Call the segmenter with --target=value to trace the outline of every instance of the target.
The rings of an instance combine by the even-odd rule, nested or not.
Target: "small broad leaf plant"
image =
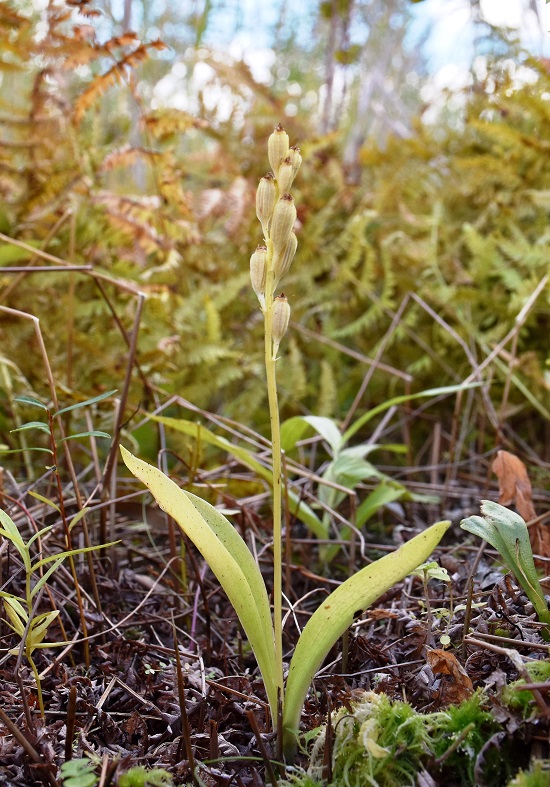
[[[544,639],[550,642],[550,612],[536,570],[526,521],[518,514],[495,502],[484,500],[481,505],[481,516],[471,516],[461,521],[460,528],[480,537],[499,552],[507,566],[523,589],[533,606],[540,622],[547,624],[541,632]]]
[[[291,760],[295,753],[302,709],[311,681],[332,647],[351,625],[355,617],[391,587],[428,558],[449,526],[449,522],[439,522],[407,542],[397,550],[360,570],[329,595],[311,617],[301,633],[291,661],[285,686],[283,679],[281,566],[282,562],[282,531],[281,500],[282,480],[281,441],[276,379],[279,346],[288,328],[290,307],[284,294],[276,294],[277,287],[289,269],[297,248],[295,231],[296,210],[290,189],[301,162],[300,150],[289,146],[289,137],[279,124],[268,140],[268,156],[272,171],[260,180],[256,201],[257,215],[263,229],[263,242],[252,255],[250,263],[251,281],[264,317],[264,341],[266,376],[272,444],[274,590],[272,615],[265,583],[250,550],[229,521],[214,507],[200,498],[183,490],[157,468],[137,458],[121,447],[122,457],[129,470],[148,487],[159,504],[179,525],[201,553],[218,579],[234,608],[256,657],[263,679],[272,717],[287,760]]]
[[[9,654],[17,656],[24,655],[32,670],[36,682],[39,710],[43,718],[45,713],[40,678],[33,656],[34,650],[65,646],[67,642],[44,642],[49,627],[59,615],[59,610],[55,609],[51,611],[38,614],[36,608],[48,580],[57,570],[65,559],[110,546],[114,543],[68,550],[44,557],[33,556],[33,550],[43,537],[52,530],[52,526],[46,527],[37,532],[25,543],[16,524],[4,511],[0,510],[0,536],[8,542],[19,554],[25,573],[25,592],[22,597],[0,589],[0,597],[6,613],[8,626],[22,639],[19,646],[9,650]],[[70,531],[88,510],[83,508],[73,519],[69,525]]]

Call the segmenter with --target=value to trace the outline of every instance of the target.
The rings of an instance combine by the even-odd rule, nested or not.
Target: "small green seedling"
[[[60,768],[61,776],[63,787],[94,787],[100,781],[94,770],[94,766],[88,757],[69,760],[63,763]]]
[[[434,615],[443,616],[450,616],[449,610],[434,610],[431,605],[428,587],[428,582],[433,579],[436,579],[450,584],[450,577],[446,569],[442,567],[435,561],[424,563],[412,572],[412,575],[418,577],[422,580],[426,605],[428,635],[433,641],[433,635],[432,630]],[[444,647],[450,643],[450,639],[447,635],[443,635],[440,639]]]
[[[12,655],[18,655],[22,650],[33,672],[36,681],[39,707],[43,717],[44,709],[40,678],[32,655],[36,649],[63,646],[65,642],[53,643],[44,641],[48,628],[59,614],[58,609],[35,615],[35,606],[40,592],[45,586],[49,578],[59,567],[66,558],[108,546],[112,544],[69,550],[33,561],[31,546],[51,530],[51,526],[36,533],[25,543],[17,527],[13,521],[4,511],[0,510],[0,535],[9,541],[20,555],[25,571],[25,597],[18,597],[6,591],[0,591],[0,597],[3,603],[10,627],[21,639],[21,645],[9,651]],[[87,509],[82,509],[71,522],[69,529],[81,519]],[[45,573],[41,571],[49,565]]]
[[[481,506],[482,517],[473,515],[461,521],[461,528],[483,539],[499,552],[507,566],[523,589],[534,607],[539,621],[550,625],[550,613],[537,575],[527,526],[522,517],[499,504],[491,501],[483,500]],[[545,640],[550,641],[550,628],[546,625],[541,632]]]

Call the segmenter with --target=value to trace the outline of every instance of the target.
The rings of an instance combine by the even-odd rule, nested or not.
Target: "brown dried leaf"
[[[461,665],[453,654],[442,649],[432,649],[427,652],[427,662],[435,676],[442,676],[439,698],[442,704],[458,704],[468,698],[473,694],[474,690],[472,682],[466,671]]]
[[[532,501],[532,488],[525,464],[517,457],[508,451],[500,450],[492,465],[492,470],[497,476],[499,484],[499,504],[509,506],[515,502],[518,513],[527,521],[535,519],[536,515]]]
[[[527,522],[537,518],[532,499],[532,488],[525,464],[517,457],[508,451],[499,450],[491,468],[497,476],[499,484],[499,503],[508,506],[515,503],[518,512]],[[529,528],[531,544],[534,553],[546,558],[550,556],[550,530],[543,522],[539,522]],[[546,570],[546,565],[540,561],[534,560],[537,566]]]

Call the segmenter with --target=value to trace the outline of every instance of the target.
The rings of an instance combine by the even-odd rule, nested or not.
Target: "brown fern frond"
[[[108,215],[108,220],[114,227],[123,231],[127,234],[147,253],[152,253],[160,249],[167,250],[172,246],[152,227],[147,225],[136,219],[117,213],[111,211]]]
[[[77,48],[71,47],[74,51],[65,59],[62,65],[63,70],[68,71],[74,70],[77,66],[89,64],[103,55],[102,49],[89,42],[80,41],[80,46]]]
[[[111,87],[122,80],[124,75],[120,63],[116,63],[105,73],[96,77],[75,103],[74,120],[75,124],[79,125],[85,113],[95,102],[98,98],[102,95]]]
[[[79,7],[79,13],[83,16],[87,18],[97,18],[102,16],[102,12],[98,10],[84,7]]]
[[[117,36],[110,39],[103,44],[104,50],[109,52],[116,48],[121,48],[135,44],[139,41],[138,35],[134,32],[129,31],[119,36]]]
[[[142,44],[135,50],[124,57],[120,62],[121,69],[127,67],[131,69],[132,68],[146,60],[148,56],[148,50],[151,46],[148,44]]]
[[[81,95],[75,103],[74,118],[75,125],[79,125],[85,113],[104,92],[117,83],[124,81],[127,69],[131,70],[148,58],[148,49],[157,49],[166,47],[162,42],[155,41],[141,45],[118,61],[105,73],[95,78],[89,86]],[[134,41],[135,33],[128,33],[122,36],[112,39],[102,46],[108,49],[117,46],[121,46],[120,41]]]
[[[113,227],[121,230],[135,242],[146,253],[153,253],[160,249],[167,250],[172,249],[172,244],[164,235],[160,235],[151,223],[151,219],[155,217],[159,207],[159,200],[155,197],[121,197],[105,190],[92,198],[94,203],[101,205],[106,209],[106,217]]]
[[[143,158],[147,160],[151,160],[157,158],[162,155],[158,151],[141,147],[125,146],[125,147],[117,149],[108,154],[103,161],[100,167],[100,171],[110,171],[119,167],[131,166],[138,160]]]
[[[29,19],[18,14],[15,10],[12,5],[2,0],[0,3],[0,27],[6,27],[11,28],[16,27],[19,29],[29,27],[31,23]]]

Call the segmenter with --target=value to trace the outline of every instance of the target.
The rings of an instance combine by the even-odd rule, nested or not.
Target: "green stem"
[[[272,340],[273,296],[273,273],[271,269],[272,251],[272,244],[268,241],[267,278],[265,292],[266,305],[264,314],[265,338],[264,346],[266,375],[271,432],[273,477],[273,542],[274,564],[273,597],[273,615],[275,646],[275,660],[278,672],[276,678],[280,693],[281,702],[283,687],[282,664],[283,655],[282,650],[282,466],[279,413],[276,378],[276,361],[273,357]],[[275,725],[278,719],[273,719]]]

